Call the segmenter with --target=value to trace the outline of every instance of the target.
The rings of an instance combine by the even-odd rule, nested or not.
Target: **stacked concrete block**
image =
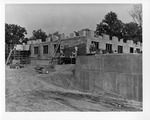
[[[36,39],[34,43],[34,44],[38,44],[38,39]]]
[[[16,46],[16,50],[20,50],[18,51],[23,50],[23,45],[19,44],[17,45]]]
[[[81,35],[82,37],[82,32],[80,31],[78,31],[80,37]]]
[[[102,36],[98,36],[98,37],[101,41],[103,37]]]
[[[128,45],[133,46],[133,40],[128,40],[127,44],[128,42]]]
[[[70,38],[74,38],[75,37],[74,33],[70,33]]]
[[[137,45],[140,46],[141,46],[141,44],[138,40]]]
[[[130,44],[130,40],[127,40],[126,43],[129,44]]]
[[[80,32],[79,30],[79,36],[86,36],[86,31],[85,30],[81,30]]]
[[[63,32],[60,36],[60,39],[65,39],[65,34]]]
[[[112,38],[113,43],[114,42],[118,42],[118,37],[114,36]]]
[[[112,44],[112,50],[117,52],[118,50],[118,45],[116,44]]]
[[[91,31],[87,31],[88,35],[88,36],[93,38],[94,36],[94,31],[90,30]]]
[[[110,40],[110,36],[105,34],[103,36],[104,41],[105,40]]]
[[[133,44],[133,40],[130,40],[130,44]]]
[[[89,39],[87,39],[86,46],[86,53],[89,54],[90,52],[90,50],[89,49],[91,44],[91,40]]]
[[[41,43],[39,46],[39,57],[40,59],[44,57],[43,54],[43,45]]]
[[[120,39],[120,43],[123,43],[123,39]]]
[[[39,43],[43,42],[42,41],[41,39],[38,39],[34,42]]]
[[[28,51],[30,46],[28,45],[23,45],[23,50]]]
[[[35,40],[33,40],[32,39],[31,44],[36,44]]]
[[[131,41],[132,40],[127,40],[127,46],[129,47],[133,47],[133,45]]]
[[[48,42],[52,41],[51,40],[51,37],[47,37],[46,40]]]
[[[59,37],[54,35],[52,35],[52,41],[55,41],[59,39]]]
[[[126,46],[123,46],[123,53],[130,53],[130,49],[129,49],[128,45],[124,45]]]
[[[29,57],[34,57],[34,45],[31,44],[31,56]]]
[[[86,32],[87,31],[83,30],[82,31],[83,36],[86,36]]]
[[[106,44],[102,42],[100,42],[99,45],[99,49],[104,50],[106,49]]]
[[[69,39],[69,36],[66,36],[66,39]]]

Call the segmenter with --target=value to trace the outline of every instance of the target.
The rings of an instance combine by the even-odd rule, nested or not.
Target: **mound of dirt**
[[[67,64],[65,65],[55,65],[55,70],[58,71],[71,71],[75,69],[75,64]]]
[[[54,72],[50,72],[49,74],[41,74],[37,73],[34,69],[34,67],[30,67],[21,69],[6,69],[6,111],[141,111],[142,106],[143,105],[134,101],[129,101],[123,98],[116,95],[103,92],[101,94],[99,93],[83,92],[75,89],[73,82],[75,82],[74,72],[74,65],[63,65],[61,66],[56,66],[56,68]]]
[[[75,77],[74,79],[74,75],[73,72],[69,71],[63,71],[59,72],[58,71],[45,75],[37,75],[38,78],[41,79],[46,82],[46,83],[55,85],[60,87],[73,89],[74,88],[72,82],[73,80],[74,82]]]

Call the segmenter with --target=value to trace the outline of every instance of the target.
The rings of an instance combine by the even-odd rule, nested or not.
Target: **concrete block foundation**
[[[76,71],[75,73],[76,81],[79,85],[79,88],[83,90],[94,91],[99,91],[103,90],[121,95],[129,99],[135,100],[138,101],[142,101],[142,55],[140,54],[108,54],[110,55],[103,54],[99,54],[101,55],[93,56],[81,56],[77,57],[76,64]]]

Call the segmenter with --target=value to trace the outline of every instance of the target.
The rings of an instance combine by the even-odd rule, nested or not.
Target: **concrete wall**
[[[112,46],[112,50],[114,51],[118,51],[118,45],[123,46],[123,53],[130,53],[130,48],[131,46],[134,50],[134,53],[137,48],[141,50],[139,51],[142,51],[142,46],[140,42],[136,43],[138,44],[133,43],[133,41],[131,40],[127,40],[126,44],[124,41],[123,43],[123,39],[120,39],[119,41],[118,37],[113,36],[111,40],[109,35],[104,35],[102,36],[96,37],[92,37],[91,36],[90,41],[94,41],[99,42],[99,49],[105,50],[106,48],[106,44],[111,44]]]
[[[40,60],[41,59],[33,59],[32,57],[31,61],[31,65],[35,66],[38,65],[49,65],[50,60],[45,59],[44,61],[44,59]]]
[[[54,51],[54,48],[50,42],[42,42],[38,44],[31,44],[31,58],[42,59],[50,59],[53,53],[52,51]],[[43,54],[43,47],[44,45],[48,45],[48,54]],[[38,47],[39,51],[38,50],[38,54],[34,54],[34,47]]]
[[[53,58],[54,54],[54,44],[58,44],[58,41],[54,41],[50,42],[44,42],[31,44],[31,58],[42,59],[51,59],[52,56]],[[61,40],[61,44],[60,49],[61,49],[65,48],[63,47],[67,45],[68,47],[72,47],[74,46],[75,48],[75,45],[84,44],[86,43],[87,39],[86,37],[76,37],[74,38],[68,38],[70,39]],[[43,47],[44,45],[48,45],[48,54],[43,54]],[[38,54],[34,54],[34,47],[39,47],[39,52]]]
[[[76,78],[76,83],[80,86],[78,86],[80,89],[92,91],[98,91],[103,90],[121,95],[129,99],[137,100],[138,101],[142,101],[142,55],[134,54],[111,54],[107,55],[101,54],[103,55],[93,56],[83,56],[77,57],[76,64],[76,70],[75,74]]]
[[[130,48],[131,46],[134,50],[134,53],[136,49],[140,49],[138,50],[142,51],[142,45],[139,41],[137,44],[134,44],[132,40],[127,40],[127,43],[123,42],[123,39],[118,40],[118,38],[114,36],[113,36],[111,40],[109,35],[105,35],[97,37],[93,37],[95,36],[90,34],[93,34],[93,31],[87,31],[83,30],[79,32],[81,32],[83,35],[85,31],[86,32],[89,34],[87,35],[88,36],[82,35],[79,37],[73,37],[74,32],[73,34],[72,32],[71,38],[65,39],[61,39],[61,45],[60,49],[63,49],[65,45],[66,46],[70,47],[81,44],[86,43],[86,54],[88,54],[90,53],[89,49],[92,41],[100,43],[99,44],[99,49],[104,50],[106,50],[106,44],[111,44],[112,46],[112,50],[117,52],[118,50],[118,45],[123,47],[123,53],[130,53]],[[31,45],[31,57],[39,59],[48,59],[54,56],[54,44],[58,44],[59,41],[57,40],[54,41],[50,41],[50,37],[49,39],[48,37],[46,42],[40,42],[40,40],[36,41],[30,41]],[[47,53],[49,54],[43,54],[43,45],[48,45],[49,52]],[[39,54],[37,55],[34,54],[34,48],[35,46],[39,46]],[[28,43],[29,45],[29,42]]]

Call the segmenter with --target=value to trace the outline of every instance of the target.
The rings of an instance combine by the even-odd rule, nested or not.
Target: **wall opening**
[[[99,49],[99,42],[92,41],[92,42],[95,46],[96,49]]]
[[[34,54],[38,54],[38,46],[37,46],[35,47],[34,48]]]
[[[110,53],[112,52],[112,44],[106,44],[106,51]]]
[[[123,53],[123,46],[120,46],[119,44],[118,49],[118,53]]]
[[[56,51],[56,53],[60,53],[60,45],[58,44],[54,44],[54,51]],[[61,47],[62,47],[62,46],[61,45]]]
[[[130,47],[130,53],[133,53],[134,52],[134,48],[132,47]]]
[[[43,54],[48,54],[48,45],[44,45],[43,48]]]
[[[139,53],[140,53],[140,49],[138,48],[136,48],[136,52]]]

